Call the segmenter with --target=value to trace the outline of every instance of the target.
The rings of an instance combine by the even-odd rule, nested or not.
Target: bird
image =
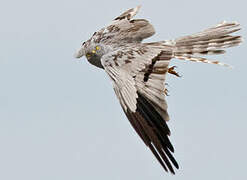
[[[179,169],[178,163],[174,157],[174,148],[169,139],[171,133],[167,124],[169,117],[167,110],[167,103],[165,99],[167,95],[166,82],[166,74],[172,74],[176,76],[180,76],[175,70],[175,66],[169,67],[170,60],[174,59],[212,64],[216,64],[224,66],[230,66],[218,61],[217,62],[201,56],[210,55],[216,55],[225,53],[225,48],[236,46],[242,42],[242,37],[231,34],[240,30],[240,24],[236,22],[228,22],[224,21],[212,27],[197,33],[175,39],[143,43],[143,40],[155,34],[155,29],[147,19],[133,19],[141,7],[141,5],[126,11],[119,16],[112,20],[110,24],[94,33],[91,38],[84,42],[82,44],[78,51],[74,54],[75,58],[80,58],[86,55],[88,62],[95,66],[104,70],[108,75],[113,84],[113,88],[123,110],[132,126],[145,144],[151,151],[165,171],[175,174],[175,168]]]

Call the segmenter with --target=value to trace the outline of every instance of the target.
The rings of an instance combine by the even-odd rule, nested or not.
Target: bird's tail
[[[173,40],[174,50],[174,57],[178,59],[187,60],[197,62],[201,62],[205,63],[216,64],[225,66],[229,66],[229,65],[222,63],[218,61],[212,61],[206,58],[195,56],[197,55],[201,56],[206,55],[211,55],[222,54],[226,51],[222,49],[226,48],[231,47],[239,45],[242,41],[242,40],[241,36],[237,36],[229,35],[235,32],[240,30],[240,26],[238,23],[234,22],[231,23],[223,22],[219,24],[213,27],[200,32],[193,35],[183,37]]]

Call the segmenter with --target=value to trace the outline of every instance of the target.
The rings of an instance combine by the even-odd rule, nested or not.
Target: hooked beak
[[[74,55],[75,58],[79,58],[85,55],[85,52],[83,47],[79,49]]]

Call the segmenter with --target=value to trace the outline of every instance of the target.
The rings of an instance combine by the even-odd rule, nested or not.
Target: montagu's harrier
[[[92,64],[105,70],[113,82],[113,86],[124,112],[135,130],[157,159],[165,171],[169,171],[174,174],[174,167],[179,168],[178,164],[172,154],[174,149],[169,139],[170,131],[167,125],[169,118],[167,111],[165,80],[167,73],[173,74],[179,76],[174,69],[174,67],[169,67],[169,63],[172,58],[176,59],[215,64],[228,66],[218,61],[211,61],[199,55],[221,54],[226,52],[222,49],[239,45],[242,40],[240,36],[236,36],[230,35],[240,29],[239,24],[235,22],[223,22],[213,27],[192,35],[187,36],[172,40],[167,40],[156,42],[146,43],[142,43],[142,40],[151,36],[156,32],[153,27],[146,19],[132,19],[140,8],[140,6],[130,9],[114,19],[109,25],[94,33],[92,37],[83,43],[80,49],[76,52],[75,57],[79,58],[85,55],[88,61]]]

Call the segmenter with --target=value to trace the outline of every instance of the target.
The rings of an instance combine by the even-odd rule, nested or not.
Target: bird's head
[[[103,67],[101,63],[101,58],[105,53],[105,46],[97,43],[92,43],[84,42],[81,47],[75,54],[74,56],[77,58],[79,58],[83,56],[86,56],[87,60],[92,64],[100,68],[104,68]]]

